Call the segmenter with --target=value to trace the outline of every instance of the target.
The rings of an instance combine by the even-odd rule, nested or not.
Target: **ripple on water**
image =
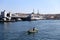
[[[11,23],[3,23],[1,24],[0,22],[0,40],[4,40],[2,39],[7,40],[60,40],[60,20],[42,20],[38,21],[30,21],[32,22],[24,21]],[[38,33],[32,34],[27,34],[29,33],[25,32],[31,28],[33,28],[34,27],[38,28],[39,32],[38,30]]]

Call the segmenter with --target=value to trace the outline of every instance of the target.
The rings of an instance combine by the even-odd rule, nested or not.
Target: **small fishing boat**
[[[37,30],[35,27],[32,29],[28,30],[28,33],[34,33],[38,32],[38,28]]]

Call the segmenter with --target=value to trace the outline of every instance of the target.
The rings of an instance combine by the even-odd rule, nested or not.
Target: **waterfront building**
[[[11,20],[11,13],[9,12],[8,14],[5,10],[1,12],[1,17],[3,21]]]

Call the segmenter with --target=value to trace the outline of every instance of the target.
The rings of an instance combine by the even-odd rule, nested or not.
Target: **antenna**
[[[32,13],[33,15],[34,13],[34,8]]]

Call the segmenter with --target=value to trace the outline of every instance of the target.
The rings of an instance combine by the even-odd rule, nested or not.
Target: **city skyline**
[[[33,10],[34,8],[34,11],[36,14],[38,9],[39,11],[39,13],[44,14],[52,13],[50,14],[54,13],[52,14],[56,13],[60,13],[60,7],[59,3],[60,5],[60,0],[0,0],[0,11],[5,10],[9,12],[9,11],[12,12],[21,12],[25,13],[23,12],[27,13],[31,13]]]

